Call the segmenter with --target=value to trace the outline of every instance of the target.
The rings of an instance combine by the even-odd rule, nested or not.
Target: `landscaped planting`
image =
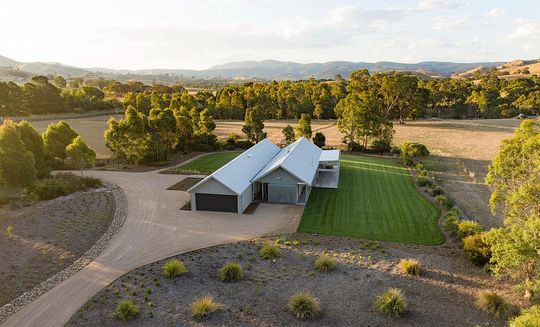
[[[540,320],[540,305],[534,305],[530,307],[522,310],[520,315],[512,319],[509,324],[510,327],[538,327]]]
[[[301,292],[293,295],[290,299],[288,305],[289,310],[294,317],[300,320],[311,320],[316,318],[321,312],[320,301],[310,293],[306,292]]]
[[[419,276],[421,271],[419,262],[415,259],[409,259],[411,258],[407,259],[401,259],[398,265],[398,266],[401,272],[408,275]]]
[[[336,269],[338,264],[336,260],[326,255],[323,255],[316,259],[314,263],[315,269],[321,272],[326,272],[324,273],[330,272]]]
[[[101,188],[75,193],[69,196],[46,201],[40,201],[32,205],[20,208],[0,207],[0,249],[10,249],[2,252],[0,259],[0,284],[2,288],[0,295],[0,306],[14,299],[70,265],[92,247],[107,230],[114,217],[116,205],[114,195],[109,189]]]
[[[240,264],[236,262],[231,262],[226,264],[221,268],[219,275],[222,282],[234,282],[239,281],[243,279],[243,270]]]
[[[280,257],[281,256],[281,252],[279,248],[278,247],[268,243],[263,245],[259,252],[260,257],[263,259],[275,259]]]
[[[192,174],[210,174],[238,156],[242,152],[220,152],[218,153],[213,153],[202,156],[175,169],[174,172],[183,174],[187,173]]]
[[[138,306],[131,300],[123,300],[118,304],[117,309],[116,315],[118,319],[123,321],[132,320],[136,318],[140,315],[140,312]]]
[[[386,241],[420,244],[439,244],[444,242],[444,237],[437,223],[440,214],[438,209],[416,191],[412,178],[406,168],[391,160],[364,156],[342,155],[339,189],[327,189],[313,188],[308,203],[305,209],[298,229],[302,232],[315,233],[363,238]]]
[[[207,317],[213,313],[222,309],[223,309],[224,305],[217,302],[214,299],[210,294],[201,298],[194,300],[191,306],[191,312],[194,317],[199,318],[203,318]]]
[[[500,319],[505,319],[509,317],[512,313],[512,309],[510,305],[505,298],[495,292],[491,291],[483,291],[478,294],[476,302],[477,307],[482,310],[487,312]]]
[[[504,326],[504,322],[477,308],[473,303],[477,292],[489,288],[499,292],[508,289],[508,285],[497,282],[474,266],[466,263],[461,253],[449,247],[414,246],[311,234],[295,234],[274,236],[247,242],[232,243],[186,253],[141,267],[119,278],[101,291],[73,316],[67,326],[115,326],[115,308],[120,300],[131,300],[139,307],[140,315],[133,324],[139,326],[195,325],[222,326],[291,326],[299,324],[298,320],[316,316],[315,326],[386,326],[391,325],[430,326],[435,322],[458,326]],[[420,279],[394,273],[401,259],[422,258],[422,267],[429,267]],[[185,262],[191,271],[180,279],[163,278],[161,274],[162,266],[171,259]],[[391,287],[407,293],[410,302],[403,319],[390,321],[388,317],[404,313],[403,299],[393,292],[385,297],[382,315],[373,304],[376,298]],[[243,269],[243,278],[233,283],[221,282],[220,271],[228,263],[238,263]],[[321,256],[327,256],[335,260],[340,270],[334,273],[318,273],[314,268],[314,261]],[[282,255],[276,260],[261,260],[259,252],[266,243],[277,247]],[[297,292],[308,293],[318,299],[320,315],[314,315],[312,298],[308,296],[290,298]],[[196,312],[201,314],[193,314],[191,310],[194,300],[199,300]],[[201,300],[207,293],[214,296],[213,301]],[[210,313],[213,303],[224,309]],[[289,302],[293,303],[294,312],[289,311]]]
[[[164,264],[162,268],[162,273],[165,277],[172,278],[188,273],[188,269],[186,267],[184,263],[176,259],[171,259]]]
[[[375,305],[378,311],[382,313],[391,318],[395,318],[399,317],[403,315],[407,308],[407,301],[405,297],[399,289],[394,288],[390,288],[389,290],[378,296],[376,300]]]

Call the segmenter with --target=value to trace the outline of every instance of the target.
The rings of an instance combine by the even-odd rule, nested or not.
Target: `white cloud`
[[[514,23],[515,27],[514,31],[504,38],[508,41],[521,40],[536,40],[540,39],[540,20],[526,19],[522,18],[518,18]]]
[[[452,0],[421,0],[418,4],[418,9],[423,10],[450,10],[457,9],[463,5],[464,4],[462,1]]]
[[[491,10],[490,11],[488,14],[489,17],[495,18],[502,17],[506,15],[506,11],[503,9],[499,8],[495,8]]]
[[[452,17],[448,16],[442,17],[433,17],[435,22],[433,26],[434,30],[442,30],[457,29],[462,28],[474,22],[475,21],[475,17],[468,15],[469,16]]]

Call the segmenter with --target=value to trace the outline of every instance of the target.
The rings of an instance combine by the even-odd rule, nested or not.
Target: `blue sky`
[[[272,59],[299,62],[321,62],[337,60],[417,62],[427,60],[467,62],[478,61],[503,61],[540,58],[540,0],[414,0],[406,1],[376,0],[340,0],[336,1],[314,0],[285,1],[275,0],[152,0],[95,0],[91,1],[55,0],[3,0],[0,6],[0,54],[21,61],[55,61],[83,67],[103,67],[133,69],[154,68],[186,68],[201,69],[231,61]]]

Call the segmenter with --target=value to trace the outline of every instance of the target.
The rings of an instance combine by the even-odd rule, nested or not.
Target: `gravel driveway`
[[[304,207],[283,205],[260,204],[254,214],[247,215],[207,212],[191,212],[180,209],[190,196],[186,192],[166,190],[170,186],[179,182],[188,176],[160,174],[156,171],[141,173],[113,172],[109,171],[89,171],[87,174],[118,185],[126,192],[128,205],[128,217],[122,229],[111,243],[96,260],[19,311],[7,320],[2,326],[63,326],[77,310],[101,289],[125,273],[143,265],[174,255],[214,245],[249,239],[263,235],[295,231]]]

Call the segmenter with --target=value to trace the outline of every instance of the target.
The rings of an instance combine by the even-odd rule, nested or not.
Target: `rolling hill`
[[[299,63],[273,60],[253,61],[240,61],[217,65],[205,70],[169,69],[120,70],[100,67],[88,68],[82,68],[70,66],[59,63],[37,62],[22,63],[0,55],[0,67],[4,68],[0,73],[9,69],[23,73],[38,75],[61,75],[67,77],[79,76],[83,77],[88,76],[110,78],[121,80],[136,79],[143,76],[146,78],[155,76],[157,81],[167,82],[191,79],[237,79],[290,80],[307,79],[313,77],[317,79],[332,79],[337,75],[347,78],[351,73],[359,69],[368,69],[371,73],[394,70],[411,72],[421,77],[429,78],[446,77],[471,74],[476,69],[488,69],[495,67],[503,71],[507,70],[514,71],[525,65],[531,70],[540,71],[540,63],[536,61],[515,61],[513,65],[502,62],[484,62],[464,63],[429,61],[414,63],[403,63],[383,61],[373,63],[365,62],[335,61],[320,63]],[[0,79],[6,79],[6,76],[0,76]]]

